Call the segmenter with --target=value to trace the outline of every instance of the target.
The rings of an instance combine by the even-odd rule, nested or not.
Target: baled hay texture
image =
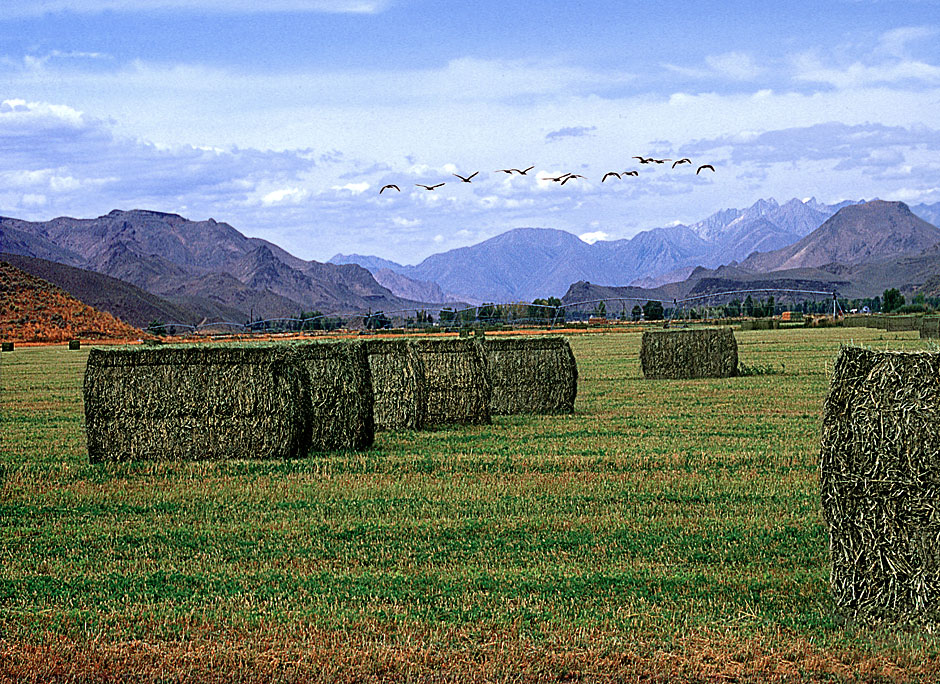
[[[772,319],[752,319],[742,321],[741,326],[741,331],[766,330],[779,329],[779,321]]]
[[[368,448],[374,443],[373,390],[368,358],[364,346],[354,342],[314,342],[289,347],[294,362],[300,369],[308,411],[309,429],[308,449],[314,451],[355,450]]]
[[[853,347],[843,347],[836,363],[824,409],[821,442],[821,496],[823,513],[830,532],[831,587],[837,607],[851,618],[866,621],[918,622],[936,628],[940,623],[940,353],[879,352]]]
[[[432,427],[445,424],[487,424],[491,422],[490,403],[492,390],[486,367],[486,362],[481,343],[474,339],[447,338],[443,339],[419,339],[412,342],[415,351],[423,363],[427,380],[427,398],[425,412],[422,422],[423,427]]]
[[[80,340],[75,340],[70,340],[68,344],[68,350],[81,350],[81,344]]]
[[[378,339],[361,342],[367,355],[371,372],[374,401],[373,414],[376,430],[420,429],[426,409],[428,387],[423,360],[415,351],[409,340],[389,340]]]
[[[92,349],[88,356],[83,389],[88,451],[90,462],[140,460],[258,458],[280,458],[306,455],[309,439],[308,405],[301,372],[286,349],[263,347],[204,347]]]
[[[575,358],[568,342],[564,337],[547,337],[537,336],[525,338],[486,338],[483,345],[487,361],[487,367],[492,386],[491,413],[498,415],[521,414],[550,414],[573,413],[577,389],[578,370]]]
[[[900,316],[890,316],[886,317],[886,331],[909,331],[918,330],[919,326],[919,317],[915,315],[902,315]]]
[[[844,317],[843,322],[843,327],[867,327],[868,323],[867,321],[867,317],[863,315],[850,315]]]
[[[733,332],[730,328],[704,328],[684,330],[646,331],[642,335],[640,358],[644,376],[651,379],[680,379],[714,377],[731,377],[737,374],[738,360],[737,347]]]
[[[920,332],[920,338],[940,338],[940,316],[926,316],[921,319]]]
[[[0,351],[5,352],[10,352],[14,351],[14,342],[2,342],[0,345]]]

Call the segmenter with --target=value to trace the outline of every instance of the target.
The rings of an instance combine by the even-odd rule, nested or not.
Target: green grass
[[[207,678],[218,669],[271,680],[436,677],[450,661],[461,678],[598,678],[602,672],[763,679],[784,675],[815,680],[929,678],[940,672],[940,642],[928,634],[842,627],[828,594],[827,535],[818,505],[818,422],[833,360],[843,340],[896,349],[925,348],[915,334],[854,328],[736,332],[742,363],[775,371],[724,380],[650,381],[641,378],[636,333],[585,334],[571,338],[580,373],[576,416],[500,417],[490,426],[379,434],[374,449],[366,453],[313,455],[303,460],[89,465],[85,451],[80,383],[88,349],[26,348],[3,354],[0,477],[0,677],[100,676],[101,667],[146,678]]]

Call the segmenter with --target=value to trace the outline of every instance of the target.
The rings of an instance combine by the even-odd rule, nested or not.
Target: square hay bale
[[[908,622],[940,627],[940,417],[940,352],[880,352],[854,347],[843,347],[837,360],[823,412],[820,465],[822,510],[830,533],[831,572],[830,583],[836,606],[850,618],[866,622]]]
[[[447,424],[487,424],[491,422],[491,412],[490,405],[492,390],[486,367],[486,359],[480,342],[474,339],[446,338],[415,339],[411,344],[424,366],[427,380],[427,399],[421,425],[426,428]]]
[[[918,330],[919,326],[919,317],[915,315],[893,315],[886,317],[886,331],[909,331]]]
[[[922,339],[931,338],[940,338],[940,316],[926,316],[921,319],[919,332]]]
[[[311,450],[350,449],[371,445],[373,438],[370,375],[364,351],[342,343],[297,345],[215,346],[91,349],[87,363],[83,391],[89,461],[230,459],[239,458],[285,458],[306,456]]]
[[[81,350],[81,343],[79,339],[69,340],[68,347],[69,350]]]
[[[654,331],[643,332],[641,344],[640,359],[644,376],[651,379],[683,379],[713,377],[731,377],[737,374],[738,362],[737,347],[733,331],[729,328],[702,328],[698,329]]]
[[[557,413],[574,413],[574,402],[578,392],[578,365],[568,341],[563,337],[554,336],[548,337],[536,336],[532,337],[489,337],[483,343],[483,350],[486,354],[486,365],[493,388],[493,397],[490,404],[490,411],[495,415],[510,415],[520,413],[550,414]]]
[[[0,343],[0,351],[5,352],[10,352],[14,351],[14,342],[5,342]]]
[[[372,380],[366,351],[360,342],[310,342],[285,347],[300,370],[309,425],[308,451],[358,450],[369,448],[374,442],[375,429],[373,412],[374,406]]]
[[[492,385],[491,413],[498,415],[521,414],[552,414],[573,413],[577,389],[578,371],[576,361],[567,339],[559,336],[533,336],[528,338],[493,337],[484,339],[483,347],[486,354],[487,368]]]
[[[421,429],[426,411],[428,387],[423,360],[413,347],[410,340],[390,340],[376,339],[362,342],[367,356],[371,373],[374,402],[373,414],[376,430]]]

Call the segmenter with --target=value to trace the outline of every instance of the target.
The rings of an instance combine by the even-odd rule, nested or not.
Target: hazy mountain
[[[832,263],[855,264],[882,261],[905,254],[919,252],[940,241],[940,229],[915,216],[903,202],[874,201],[844,207],[813,232],[791,245],[773,251],[754,253],[741,263],[741,268],[754,272],[766,272],[789,268],[816,267]]]
[[[56,218],[42,223],[0,217],[0,236],[5,251],[47,258],[113,276],[153,293],[184,298],[187,306],[204,311],[212,310],[220,316],[246,318],[250,313],[266,317],[299,313],[299,309],[338,312],[407,308],[417,303],[397,297],[376,282],[368,271],[356,265],[342,266],[298,259],[270,242],[245,236],[228,224],[213,220],[191,221],[178,215],[146,210],[114,211],[95,219]]]
[[[379,284],[387,288],[394,294],[409,299],[432,303],[442,303],[448,300],[437,283],[413,279],[387,268],[380,268],[373,272],[373,276]]]

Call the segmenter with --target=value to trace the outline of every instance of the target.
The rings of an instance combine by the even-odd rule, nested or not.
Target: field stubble
[[[303,460],[87,464],[80,393],[86,350],[26,349],[2,356],[2,455],[0,463],[0,679],[106,679],[110,677],[291,680],[446,679],[670,679],[928,680],[940,676],[940,649],[936,636],[845,627],[833,613],[828,586],[828,539],[819,508],[818,461],[819,416],[833,360],[842,340],[897,349],[925,348],[915,333],[800,329],[737,333],[741,362],[781,372],[717,380],[644,380],[639,368],[639,334],[588,334],[571,338],[581,374],[575,416],[498,416],[492,425],[380,434],[372,451],[313,455]]]

